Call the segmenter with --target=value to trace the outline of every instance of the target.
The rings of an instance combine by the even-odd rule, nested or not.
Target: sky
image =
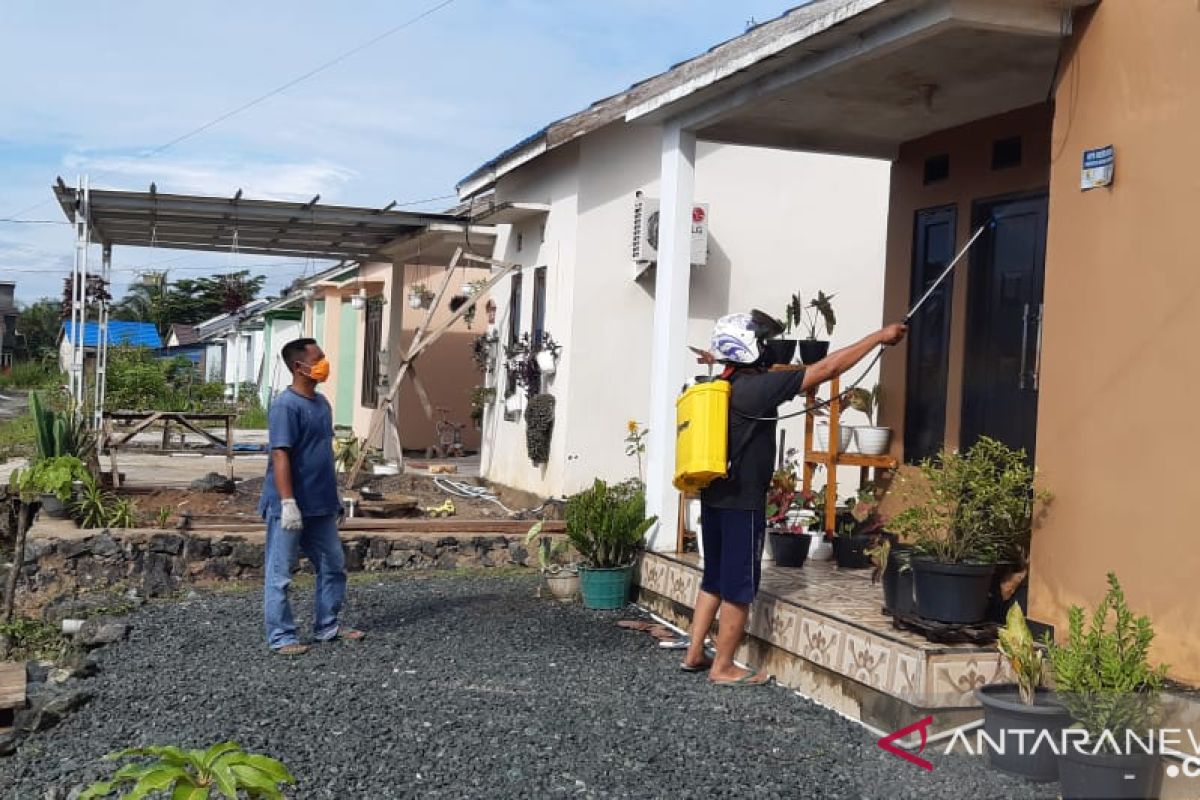
[[[0,186],[0,280],[16,280],[19,302],[59,295],[72,261],[73,233],[49,190],[57,175],[73,186],[79,174],[88,174],[92,187],[144,191],[153,180],[160,192],[231,196],[241,187],[246,198],[296,200],[379,207],[394,201],[411,210],[442,210],[453,203],[454,184],[477,166],[545,125],[742,33],[750,20],[767,21],[802,1],[724,0],[459,0],[428,0],[362,0],[349,4],[312,0],[225,0],[188,4],[128,0],[62,5],[26,0],[7,0],[0,9]],[[321,262],[116,246],[113,256],[114,295],[119,297],[141,270],[168,270],[172,280],[246,268],[268,276],[267,293],[276,293],[293,279],[328,266]],[[431,13],[309,78],[166,149],[162,146],[427,12]]]

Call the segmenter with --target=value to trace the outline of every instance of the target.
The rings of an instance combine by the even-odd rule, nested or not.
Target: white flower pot
[[[423,304],[422,298],[420,295],[410,294],[408,297],[409,308],[418,309],[422,308]]]
[[[854,437],[858,451],[863,454],[870,455],[882,455],[888,452],[891,435],[891,428],[882,427],[863,426],[854,428]]]
[[[823,531],[819,529],[815,529],[810,531],[813,536],[810,546],[808,559],[814,561],[832,560],[833,556],[833,550],[832,543],[825,541]]]
[[[815,425],[814,433],[816,441],[816,447],[819,452],[829,452],[829,426],[826,424]],[[853,434],[853,429],[844,425],[839,427],[839,453],[845,452],[850,445]]]
[[[786,515],[786,524],[791,529],[808,529],[817,519],[817,514],[811,510],[807,509],[790,509]]]
[[[557,360],[551,352],[543,350],[536,353],[535,359],[540,372],[544,375],[553,375],[556,370]]]
[[[520,391],[506,398],[504,406],[506,413],[511,414],[515,414],[520,412],[522,407],[521,400],[521,396]]]

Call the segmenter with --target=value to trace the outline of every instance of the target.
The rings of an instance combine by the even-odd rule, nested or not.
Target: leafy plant
[[[785,334],[802,327],[807,329],[806,339],[813,340],[817,338],[818,324],[823,324],[827,335],[831,335],[836,323],[836,317],[832,304],[833,295],[827,295],[822,291],[818,291],[816,296],[806,304],[799,293],[793,294],[786,307],[784,322]]]
[[[60,413],[45,406],[37,392],[30,392],[29,399],[30,413],[34,421],[35,431],[35,449],[37,460],[61,456],[74,456],[85,462],[95,453],[96,438],[88,429],[81,416],[69,410]]]
[[[645,518],[645,493],[640,481],[629,481],[611,486],[597,478],[592,487],[569,498],[564,511],[568,538],[586,563],[593,568],[614,568],[632,564],[642,544],[643,537],[658,517]]]
[[[164,529],[168,527],[169,521],[171,516],[172,510],[170,506],[160,506],[155,514],[156,526],[160,529]]]
[[[60,500],[65,502],[71,498],[74,481],[86,481],[91,475],[81,460],[74,456],[58,456],[35,462],[33,466],[21,473],[19,479],[19,488],[24,493],[53,494]]]
[[[472,357],[478,371],[485,374],[491,372],[494,365],[498,336],[495,332],[483,333],[474,339],[472,346]]]
[[[1048,637],[1046,642],[1058,697],[1079,726],[1095,736],[1107,730],[1117,734],[1126,730],[1141,731],[1153,723],[1157,695],[1166,676],[1167,665],[1151,666],[1149,653],[1154,634],[1149,617],[1136,615],[1129,609],[1115,573],[1107,574],[1108,590],[1094,611],[1088,629],[1084,629],[1084,608],[1071,606],[1068,616],[1068,636],[1065,644],[1059,646]]]
[[[1034,501],[1050,499],[1049,493],[1034,491],[1034,470],[1028,467],[1024,450],[1014,450],[991,438],[981,437],[979,441],[964,453],[944,451],[920,464],[923,487],[913,492],[910,479],[900,478],[912,504],[889,521],[890,530],[912,541],[916,552],[942,563],[980,562],[994,563],[1003,559],[1023,560],[1028,547]]]
[[[352,435],[335,437],[333,443],[335,466],[338,472],[345,472],[352,468],[359,456],[362,447],[363,441]]]
[[[21,617],[17,617],[8,622],[0,622],[0,638],[6,645],[7,652],[1,656],[8,660],[22,661],[32,659],[57,659],[63,652],[66,642],[57,626],[40,620]]]
[[[878,383],[869,390],[861,387],[855,387],[847,391],[846,403],[849,407],[866,415],[872,426],[876,426],[881,402],[881,387]]]
[[[998,631],[998,648],[1002,656],[1007,660],[1016,679],[1022,704],[1034,705],[1036,691],[1043,683],[1043,653],[1036,643],[1019,604],[1014,602],[1008,612],[1005,626]]]
[[[0,421],[0,463],[16,457],[32,457],[35,453],[36,426],[31,414],[27,413]]]
[[[869,558],[872,565],[871,584],[877,583],[886,569],[890,556],[892,547],[890,539],[881,536],[877,538],[873,545],[864,550],[864,554]]]
[[[135,527],[136,522],[135,513],[135,503],[131,498],[113,497],[109,510],[109,514],[107,522],[108,527],[117,528],[128,528]]]
[[[555,562],[566,557],[570,550],[570,540],[563,538],[552,543],[550,537],[541,535],[545,521],[539,521],[530,528],[524,539],[524,543],[527,547],[532,545],[536,542],[539,566],[543,573],[552,575],[562,571],[575,571],[575,566],[571,564],[563,565]]]
[[[627,424],[627,434],[624,440],[625,444],[625,455],[636,458],[639,482],[644,479],[643,470],[643,459],[646,449],[646,440],[648,436],[649,429],[641,425],[635,420],[630,420]]]
[[[73,513],[81,528],[99,528],[103,527],[120,528],[134,527],[135,522],[133,501],[102,490],[98,482],[92,474],[88,473],[81,481],[83,485],[73,505]]]
[[[560,357],[563,347],[555,341],[549,331],[542,331],[539,338],[538,349],[539,352],[547,352],[556,360]]]
[[[472,420],[481,423],[486,409],[490,405],[494,402],[496,394],[496,389],[492,387],[477,386],[472,389],[470,396],[471,411],[470,416]]]
[[[422,307],[427,309],[435,297],[435,293],[430,289],[422,281],[411,286],[409,290],[409,295],[418,298]]]
[[[26,360],[14,363],[7,373],[0,374],[0,388],[11,389],[25,389],[52,388],[62,383],[64,379],[56,366],[52,366],[51,362],[39,360]],[[25,323],[25,315],[23,311],[21,322]]]
[[[106,756],[106,760],[142,759],[119,768],[109,780],[97,782],[79,794],[79,800],[94,800],[122,790],[121,786],[133,784],[125,799],[142,798],[157,792],[174,800],[207,800],[218,797],[235,800],[241,797],[283,800],[280,784],[295,784],[295,778],[280,761],[266,756],[247,753],[236,743],[224,742],[203,750],[163,746],[126,749]]]
[[[527,454],[533,464],[544,464],[548,462],[553,431],[555,410],[555,396],[548,394],[538,394],[531,397],[525,411]]]

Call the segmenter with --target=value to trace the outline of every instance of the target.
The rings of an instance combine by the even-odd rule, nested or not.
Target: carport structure
[[[441,250],[486,232],[456,214],[399,211],[393,203],[380,209],[321,204],[319,194],[306,203],[247,199],[240,188],[231,198],[160,193],[154,183],[144,192],[91,189],[87,178],[80,178],[72,188],[60,177],[52,189],[63,211],[75,228],[76,238],[72,286],[72,330],[82,332],[90,304],[98,307],[99,331],[94,388],[94,420],[98,426],[104,403],[107,345],[108,299],[99,290],[109,282],[114,245],[348,262],[394,261],[393,254],[430,233],[436,234]],[[70,386],[77,409],[86,405],[82,338],[72,343]],[[89,279],[89,248],[98,243],[102,252],[100,267]],[[421,252],[436,257],[439,249],[427,247]]]

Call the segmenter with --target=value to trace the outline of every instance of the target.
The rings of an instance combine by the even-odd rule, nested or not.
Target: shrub
[[[86,481],[92,477],[82,461],[73,456],[59,456],[36,462],[32,467],[13,476],[21,493],[53,494],[64,502],[71,498],[73,481]]]
[[[1067,641],[1062,645],[1047,641],[1056,690],[1061,701],[1080,727],[1097,737],[1107,730],[1119,735],[1123,730],[1142,731],[1153,723],[1157,696],[1166,674],[1166,665],[1150,666],[1149,653],[1154,634],[1149,617],[1134,615],[1127,605],[1116,575],[1110,572],[1107,577],[1109,589],[1093,613],[1089,629],[1084,631],[1084,610],[1076,605],[1070,608]]]
[[[79,800],[94,800],[121,790],[122,785],[133,784],[127,797],[144,797],[156,791],[178,800],[205,800],[218,797],[236,800],[244,794],[249,797],[276,800],[283,798],[279,784],[295,784],[295,779],[281,762],[266,756],[247,753],[237,743],[225,742],[202,750],[162,746],[129,749],[107,755],[106,760],[134,758],[143,760],[122,766],[109,780],[95,783],[79,794]]]
[[[35,425],[35,450],[37,459],[44,459],[62,456],[74,456],[85,461],[91,460],[96,448],[96,437],[87,427],[81,415],[77,415],[70,410],[56,411],[46,407],[37,392],[30,392],[29,397],[30,413]]]
[[[22,361],[14,364],[7,373],[0,373],[0,388],[9,389],[35,389],[56,387],[64,382],[64,377],[57,367],[40,361]]]
[[[632,564],[642,544],[642,538],[658,518],[645,518],[645,496],[640,481],[630,481],[609,487],[604,481],[597,479],[592,487],[569,498],[565,510],[567,536],[584,561],[593,568],[614,568]]]

